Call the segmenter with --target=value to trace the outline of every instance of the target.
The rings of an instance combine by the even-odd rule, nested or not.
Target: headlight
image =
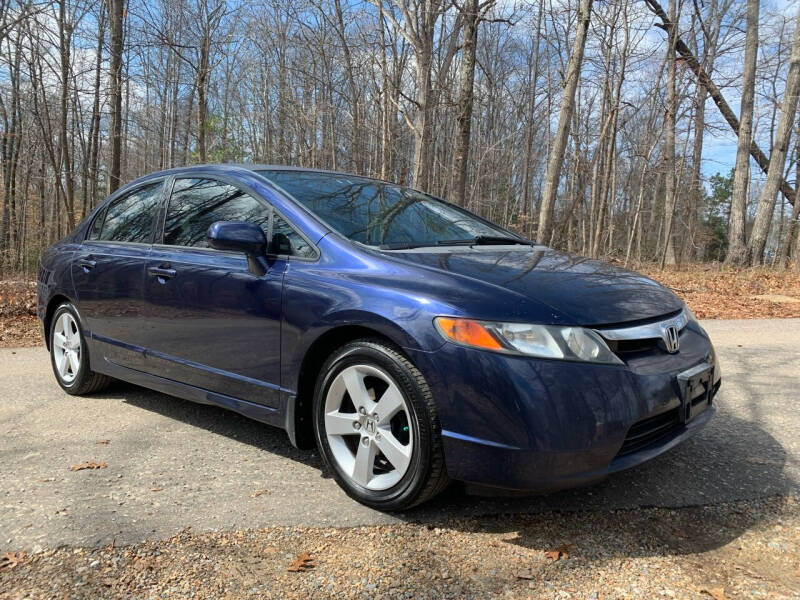
[[[602,337],[592,330],[580,327],[566,327],[529,324],[480,321],[470,319],[446,317],[436,317],[434,321],[436,328],[444,338],[457,344],[505,353],[556,359],[573,360],[603,363],[623,364],[621,360],[609,349]]]

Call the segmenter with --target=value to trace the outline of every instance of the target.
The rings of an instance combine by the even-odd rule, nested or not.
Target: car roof
[[[286,165],[272,164],[237,163],[207,163],[202,164],[182,166],[151,173],[141,177],[131,183],[168,175],[175,175],[200,171],[235,172],[239,170],[244,170],[253,172],[264,171],[289,171],[315,173],[351,177],[355,177],[388,183],[394,183],[373,177],[352,173],[330,170]]]

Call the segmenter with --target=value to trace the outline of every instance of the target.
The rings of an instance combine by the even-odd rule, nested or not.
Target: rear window
[[[163,183],[160,182],[143,186],[111,202],[105,211],[105,215],[100,215],[93,223],[90,239],[108,241],[150,243],[152,238],[152,232]],[[98,223],[102,219],[102,226]]]

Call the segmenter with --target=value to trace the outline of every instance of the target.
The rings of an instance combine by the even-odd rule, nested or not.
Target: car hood
[[[652,319],[676,312],[683,307],[683,302],[671,291],[646,277],[604,262],[556,252],[548,248],[538,247],[521,249],[517,246],[475,246],[462,248],[417,249],[412,251],[391,252],[394,257],[417,265],[480,282],[505,289],[548,306],[575,324],[597,326]]]

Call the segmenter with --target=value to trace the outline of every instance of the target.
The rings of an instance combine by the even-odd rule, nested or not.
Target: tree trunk
[[[540,208],[537,238],[537,243],[547,243],[551,237],[552,227],[552,219],[566,147],[568,139],[574,105],[575,91],[580,77],[581,67],[590,20],[592,0],[581,0],[578,13],[578,22],[576,34],[569,60],[561,103],[558,127],[549,158],[547,170],[545,189]]]
[[[787,154],[798,102],[798,93],[800,89],[800,10],[795,28],[790,61],[784,94],[781,106],[781,114],[769,162],[766,180],[759,199],[758,209],[748,249],[749,258],[754,265],[761,264],[774,211],[778,191],[783,180],[783,171]]]
[[[534,213],[530,198],[530,187],[532,162],[535,112],[536,105],[537,83],[539,75],[540,38],[544,9],[543,4],[540,4],[537,14],[537,24],[536,28],[530,80],[529,84],[530,92],[528,107],[525,138],[525,154],[523,166],[522,187],[522,196],[520,214]]]
[[[796,202],[792,210],[791,216],[787,225],[786,232],[781,244],[778,256],[778,264],[781,268],[787,266],[794,236],[800,216],[800,203]],[[800,181],[800,137],[795,136],[795,165],[796,181]],[[794,259],[797,260],[796,254]]]
[[[412,165],[413,169],[413,183],[415,187],[423,191],[428,191],[430,180],[430,153],[433,136],[433,120],[434,114],[432,80],[432,59],[433,31],[431,28],[431,37],[425,40],[424,47],[416,51],[417,102],[418,107],[414,130],[415,145]]]
[[[675,135],[677,104],[676,77],[675,43],[677,34],[677,28],[671,26],[668,31],[667,56],[666,60],[667,68],[666,90],[665,139],[663,162],[665,170],[664,242],[659,265],[663,269],[666,263],[671,265],[676,263],[672,235],[672,228],[676,199],[675,146]],[[668,11],[669,23],[675,23],[677,19],[675,0],[670,0]]]
[[[119,188],[121,180],[122,118],[122,75],[123,41],[123,14],[124,0],[108,0],[109,4],[110,58],[110,136],[111,140],[108,191],[112,193]]]
[[[89,140],[90,151],[88,172],[90,179],[90,183],[88,187],[89,201],[84,200],[87,214],[97,203],[98,177],[99,135],[101,114],[100,109],[100,97],[102,58],[105,34],[105,3],[101,3],[99,10],[97,55],[95,69],[94,92]]]
[[[725,262],[729,264],[742,264],[746,259],[747,251],[745,237],[746,213],[747,200],[750,184],[750,148],[752,144],[752,126],[755,89],[755,76],[758,47],[759,0],[748,0],[747,6],[746,36],[743,75],[740,121],[730,214],[729,233],[729,247]]]
[[[460,206],[466,206],[466,188],[474,95],[473,95],[476,58],[476,49],[478,28],[480,20],[478,0],[465,0],[462,12],[464,19],[462,35],[462,55],[457,77],[458,83],[458,94],[456,102],[456,133],[453,154],[453,171],[454,181],[451,195],[454,202]]]

